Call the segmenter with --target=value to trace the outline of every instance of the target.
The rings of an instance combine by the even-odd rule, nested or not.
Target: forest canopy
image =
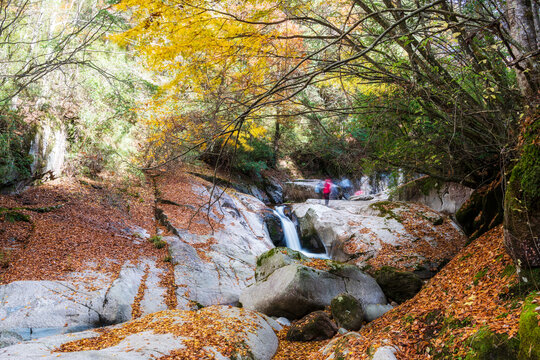
[[[494,179],[512,158],[523,100],[516,75],[516,66],[524,53],[511,30],[512,17],[504,2],[494,1],[344,1],[154,1],[126,0],[118,4],[118,9],[132,12],[132,28],[114,38],[144,58],[149,67],[166,79],[158,97],[148,104],[154,112],[146,120],[151,129],[149,162],[198,149],[201,157],[214,164],[229,164],[234,153],[240,159],[247,153],[246,170],[273,166],[279,157],[290,157],[308,167],[338,174],[359,173],[368,166],[397,168],[476,186]],[[535,87],[534,72],[525,73],[531,87]],[[523,64],[539,54],[525,54]]]

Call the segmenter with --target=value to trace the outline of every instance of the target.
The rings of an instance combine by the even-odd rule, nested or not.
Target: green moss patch
[[[389,218],[393,218],[394,219],[400,223],[403,221],[401,217],[392,211],[392,210],[397,208],[401,205],[399,203],[388,201],[381,201],[368,205],[373,209],[379,211],[381,217]]]
[[[523,306],[522,312],[520,317],[519,330],[520,343],[518,357],[519,360],[529,360],[540,359],[540,341],[539,312],[537,309],[540,305],[538,301],[534,302],[538,297],[536,292],[528,296]]]
[[[519,340],[515,338],[509,339],[507,334],[494,333],[487,328],[481,328],[475,335],[471,337],[469,345],[470,346],[470,350],[465,359],[468,360],[503,360],[516,359],[519,346]]]
[[[10,222],[12,223],[20,221],[27,222],[31,222],[31,220],[30,216],[14,210],[4,209],[0,208],[0,216],[3,220],[4,221]]]

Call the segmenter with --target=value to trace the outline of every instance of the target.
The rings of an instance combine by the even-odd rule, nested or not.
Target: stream
[[[287,247],[293,250],[298,251],[310,258],[329,259],[328,253],[314,253],[302,247],[295,224],[293,222],[284,212],[285,206],[277,206],[274,210],[274,214],[280,218],[281,223],[284,235],[284,239]]]

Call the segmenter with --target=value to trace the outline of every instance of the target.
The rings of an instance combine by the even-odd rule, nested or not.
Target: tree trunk
[[[540,89],[540,65],[538,61],[540,42],[540,35],[538,32],[539,22],[538,5],[534,2],[537,0],[508,0],[508,17],[511,35],[514,41],[513,51],[515,60],[514,64],[517,74],[518,83],[523,94],[526,98],[537,97]]]
[[[519,86],[527,105],[525,114],[520,121],[520,132],[517,151],[519,159],[511,171],[505,194],[504,214],[504,241],[507,249],[519,267],[526,269],[540,267],[540,243],[539,239],[540,229],[540,115],[539,100],[540,82],[539,73],[540,67],[537,60],[539,55],[540,39],[538,19],[538,6],[534,0],[508,0],[508,11],[510,31],[514,41],[514,48],[515,66]]]

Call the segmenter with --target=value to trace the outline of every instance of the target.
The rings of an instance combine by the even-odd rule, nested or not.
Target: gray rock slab
[[[393,309],[393,306],[389,304],[384,305],[382,304],[368,304],[364,306],[364,316],[365,320],[369,322],[374,320],[382,316],[387,312]]]
[[[140,305],[142,315],[144,315],[168,309],[165,302],[167,289],[160,285],[163,273],[163,270],[156,267],[155,262],[151,261],[146,262],[147,266],[148,276],[146,280],[146,287]]]
[[[137,266],[133,264],[127,263],[122,268],[117,279],[112,284],[106,293],[102,308],[100,312],[104,322],[108,324],[116,324],[130,320],[132,316],[132,305],[138,292],[145,271],[142,264]]]
[[[378,348],[373,357],[372,360],[397,360],[396,355],[395,357],[396,350],[394,347],[390,346],[385,346]]]
[[[157,334],[150,331],[143,331],[129,335],[116,345],[97,350],[82,351],[66,353],[54,351],[62,345],[77,340],[99,336],[96,331],[86,331],[82,333],[59,335],[21,343],[0,349],[0,359],[26,360],[31,359],[98,360],[110,360],[114,359],[129,360],[144,360],[162,357],[168,355],[174,350],[183,349],[187,346],[185,342],[188,338],[174,335],[169,333]],[[207,312],[217,313],[225,326],[229,323],[236,325],[240,322],[246,325],[244,330],[238,333],[248,353],[248,357],[236,359],[255,360],[270,360],[274,355],[278,346],[278,340],[272,327],[265,317],[251,311],[225,306],[217,306],[200,310],[202,316]],[[176,313],[170,312],[161,315],[151,321],[171,320],[176,323],[182,324],[183,318]],[[206,349],[215,355],[216,359],[228,359],[216,349]],[[105,329],[119,328],[124,325],[117,325]]]
[[[222,193],[218,191],[219,197],[213,205],[211,212],[223,226],[216,228],[213,234],[203,235],[191,233],[188,229],[174,228],[177,235],[164,238],[168,243],[175,269],[175,278],[179,308],[190,309],[193,303],[197,303],[206,306],[217,304],[238,304],[240,294],[243,289],[254,282],[256,260],[257,256],[272,248],[273,245],[265,225],[262,210],[267,207],[259,200],[252,196],[236,192]],[[203,196],[209,196],[208,190],[201,186],[193,185],[194,191],[198,192]],[[174,226],[175,222],[172,216],[167,215],[169,223]],[[204,244],[204,251],[198,245]]]
[[[382,291],[374,279],[360,271],[357,267],[349,265],[338,271],[332,273],[297,264],[291,264],[276,270],[265,280],[252,285],[243,291],[240,297],[240,301],[245,308],[263,313],[270,316],[281,316],[293,319],[299,318],[313,311],[322,309],[330,304],[331,300],[340,293],[349,293],[365,304],[386,304],[386,299]]]
[[[99,313],[100,307],[103,301],[106,289],[100,289],[92,290],[82,285],[64,281],[19,281],[0,286],[0,318],[4,319],[0,323],[0,331],[10,331],[18,334],[25,340],[33,339],[42,336],[83,330],[99,325],[101,320]]]

